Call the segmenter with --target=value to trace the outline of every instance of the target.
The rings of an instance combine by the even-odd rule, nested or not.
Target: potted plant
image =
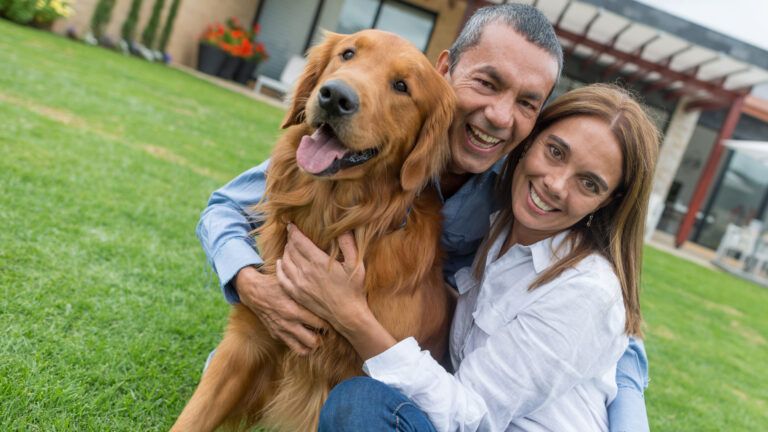
[[[203,33],[200,39],[198,54],[197,69],[204,73],[212,75],[217,75],[227,55],[225,51],[221,49],[219,45],[223,38],[225,33],[225,29],[223,25],[217,23],[209,26]]]
[[[235,17],[226,20],[226,25],[214,24],[208,27],[201,38],[198,60],[198,69],[202,71],[225,79],[234,80],[244,84],[252,77],[258,64],[268,56],[263,43],[255,41],[259,30],[258,24],[249,30],[245,29]]]
[[[259,24],[256,24],[252,30],[250,40],[251,41],[250,50],[243,53],[243,60],[240,64],[240,66],[235,75],[234,80],[244,85],[248,83],[249,80],[253,78],[256,69],[260,63],[268,58],[268,55],[264,45],[262,42],[256,42],[256,38],[260,30]]]

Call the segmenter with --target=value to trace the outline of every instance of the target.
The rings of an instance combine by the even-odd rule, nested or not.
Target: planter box
[[[238,70],[243,62],[242,58],[233,56],[225,53],[225,58],[218,73],[218,76],[224,79],[230,80],[234,80],[236,73],[237,75]]]
[[[200,43],[199,46],[197,68],[200,71],[207,74],[217,76],[221,69],[224,62],[228,55],[227,53],[218,47],[210,44]]]
[[[254,75],[259,63],[258,61],[242,61],[235,75],[234,80],[239,83],[245,85],[247,84],[249,80],[254,79]]]

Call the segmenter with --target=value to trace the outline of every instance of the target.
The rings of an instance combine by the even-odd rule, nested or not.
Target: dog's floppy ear
[[[301,123],[304,119],[304,113],[307,101],[312,91],[316,86],[320,77],[333,56],[336,45],[345,35],[329,32],[325,32],[323,41],[309,50],[306,65],[294,88],[291,105],[283,121],[282,128],[286,128]]]
[[[455,107],[455,96],[453,90],[448,84],[443,77],[436,74],[425,81],[431,83],[427,93],[431,99],[423,109],[427,109],[427,116],[414,147],[406,159],[401,170],[400,179],[402,188],[408,192],[424,186],[430,179],[439,175],[450,157],[450,149],[448,141],[448,132],[453,118]]]

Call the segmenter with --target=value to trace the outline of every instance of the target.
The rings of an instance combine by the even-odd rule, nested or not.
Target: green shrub
[[[0,16],[21,24],[41,25],[51,23],[55,20],[61,17],[69,17],[73,12],[69,0],[0,0]]]
[[[33,21],[37,8],[36,5],[38,0],[0,0],[0,14],[10,20],[22,24],[27,24]]]
[[[164,0],[156,0],[154,4],[151,16],[142,34],[142,42],[144,46],[150,49],[154,47],[155,40],[158,26],[160,22],[161,13],[164,6]]]
[[[181,0],[173,0],[165,22],[158,48],[161,51],[165,52],[169,38],[173,28],[174,23]]]
[[[135,40],[136,27],[137,25],[140,11],[143,0],[132,0],[131,7],[128,15],[122,26],[121,33],[123,39],[127,41],[131,41]]]
[[[91,20],[91,31],[97,39],[104,35],[105,28],[110,21],[113,8],[115,4],[115,0],[99,0],[94,10]]]

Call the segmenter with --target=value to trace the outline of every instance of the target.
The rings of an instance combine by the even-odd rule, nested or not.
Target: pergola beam
[[[587,68],[592,64],[603,54],[610,48],[614,48],[620,36],[632,27],[633,23],[629,22],[614,35],[607,44],[602,44],[599,49],[593,49],[594,53],[582,63],[582,68]]]
[[[727,90],[713,83],[700,80],[699,79],[684,72],[674,70],[668,67],[652,62],[632,53],[628,53],[589,39],[584,39],[580,43],[594,50],[599,50],[604,49],[606,54],[610,55],[617,59],[621,64],[632,63],[638,67],[650,71],[655,71],[672,82],[676,81],[680,81],[690,88],[705,91],[710,94],[715,98],[732,101],[741,95],[739,93]],[[564,39],[572,42],[580,39],[580,35],[564,29],[560,27],[556,27],[557,34]],[[702,65],[715,60],[715,57],[704,61],[694,66],[695,69]],[[640,48],[650,43],[657,35],[642,44]],[[614,63],[613,68],[617,68]]]

